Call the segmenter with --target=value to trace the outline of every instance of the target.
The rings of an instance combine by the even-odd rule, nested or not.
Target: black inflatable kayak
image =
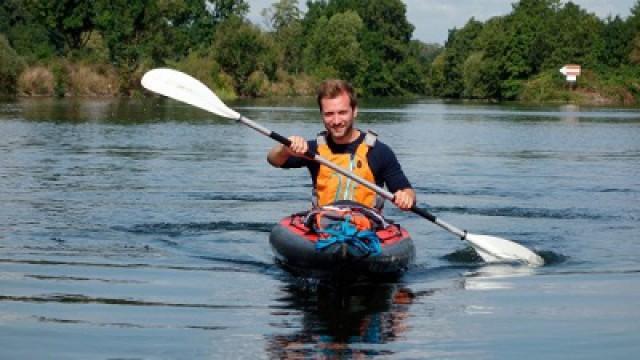
[[[320,238],[305,222],[305,214],[294,214],[283,219],[272,229],[269,239],[276,258],[276,262],[288,271],[297,276],[320,278],[330,278],[336,280],[389,280],[396,279],[406,272],[415,257],[415,250],[413,242],[408,232],[397,224],[391,224],[375,232],[380,242],[380,252],[376,254],[362,254],[354,255],[346,243],[336,243],[318,250],[316,246]]]

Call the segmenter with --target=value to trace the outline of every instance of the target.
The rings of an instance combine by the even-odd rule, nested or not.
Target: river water
[[[178,103],[160,99],[123,101],[99,100],[75,101],[46,99],[0,102],[0,359],[264,359],[271,358],[504,359],[523,358],[568,359],[634,358],[640,351],[640,110],[634,109],[455,104],[429,100],[363,102],[358,126],[376,131],[395,151],[418,194],[420,204],[448,222],[472,232],[506,237],[537,251],[548,262],[543,268],[483,264],[454,236],[423,219],[387,206],[386,214],[409,229],[416,243],[417,260],[402,280],[387,284],[363,284],[336,292],[310,280],[294,279],[275,264],[268,242],[269,230],[282,216],[308,208],[310,187],[307,171],[270,168],[264,158],[273,141],[247,128]],[[312,100],[232,103],[239,112],[280,133],[314,137],[321,124]]]

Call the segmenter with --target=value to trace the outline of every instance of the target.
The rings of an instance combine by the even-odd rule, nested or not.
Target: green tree
[[[231,17],[243,18],[247,14],[249,7],[245,0],[161,0],[157,2],[158,11],[167,27],[161,28],[164,32],[163,37],[166,42],[163,46],[170,49],[171,57],[180,58],[194,51],[201,51],[209,47],[213,38],[217,25]]]
[[[468,55],[475,50],[473,45],[475,40],[482,30],[483,24],[472,17],[463,28],[450,30],[446,45],[446,49],[444,52],[444,62],[443,66],[444,78],[444,84],[439,87],[441,96],[456,98],[461,97],[464,91],[463,72],[464,74],[464,64]]]
[[[48,32],[50,39],[54,45],[60,52],[67,53],[72,50],[81,49],[87,42],[94,27],[94,10],[93,6],[94,2],[89,0],[25,0],[29,7],[33,9],[36,19],[44,25]]]
[[[167,43],[163,45],[170,48],[172,53],[172,57],[179,58],[199,49],[209,46],[214,33],[215,19],[208,10],[205,1],[199,0],[165,0],[163,1],[158,1],[158,10],[164,20],[167,24],[165,36]]]
[[[423,63],[411,53],[410,42],[414,27],[406,19],[406,7],[401,0],[329,0],[308,2],[308,10],[303,20],[303,33],[306,39],[319,38],[320,24],[337,15],[349,12],[355,12],[364,24],[357,37],[358,47],[361,51],[357,54],[362,57],[361,62],[365,67],[356,66],[360,69],[355,78],[349,78],[360,87],[365,94],[378,95],[397,95],[425,88],[425,79],[421,77],[404,78],[408,73],[426,73],[429,69],[424,67]],[[323,69],[329,73],[335,69],[334,65],[326,62]],[[334,28],[325,28],[324,31],[334,31]]]
[[[544,62],[551,52],[553,48],[549,40],[551,36],[550,32],[556,13],[560,6],[559,0],[523,0],[513,5],[514,10],[506,19],[507,25],[506,29],[509,39],[507,49],[503,49],[505,58],[505,68],[508,79],[517,80],[525,79],[541,70]]]
[[[225,21],[233,17],[244,19],[249,11],[249,7],[248,3],[244,0],[206,0],[207,6],[216,23],[220,23]]]
[[[393,68],[392,73],[395,85],[396,83],[399,90],[407,94],[425,94],[427,90],[427,74],[426,72],[427,68],[420,63],[418,57],[408,57],[407,60]]]
[[[417,40],[412,40],[409,45],[408,50],[408,62],[415,62],[415,75],[406,78],[409,82],[403,84],[401,80],[401,86],[406,89],[415,94],[433,94],[432,81],[432,64],[437,56],[443,51],[443,47],[439,44],[427,44]]]
[[[274,31],[273,35],[275,42],[282,52],[281,61],[281,65],[284,70],[293,73],[299,73],[302,69],[302,54],[305,44],[304,33],[302,23],[302,13],[298,6],[298,0],[280,0],[267,9],[263,9],[262,13],[269,25]]]
[[[474,41],[474,54],[479,57],[473,60],[469,63],[464,71],[465,83],[465,93],[473,97],[480,97],[490,99],[501,99],[503,96],[502,92],[504,88],[503,81],[509,78],[506,61],[507,57],[502,55],[509,51],[511,38],[508,30],[507,32],[508,22],[507,17],[494,17],[485,23],[480,33]],[[472,84],[477,84],[478,87],[474,88]],[[471,85],[471,89],[466,87]],[[485,96],[480,96],[483,92]]]
[[[639,65],[640,65],[640,33],[638,33],[633,40],[631,47],[631,50],[629,56],[629,60],[632,64]]]
[[[363,23],[359,15],[354,10],[333,15],[330,19],[324,18],[319,19],[308,39],[308,44],[303,53],[305,68],[314,75],[320,78],[327,77],[336,77],[348,79],[357,83],[361,73],[366,65],[365,58],[358,39],[363,28]]]
[[[409,55],[418,58],[420,62],[426,66],[430,66],[430,65],[435,59],[444,49],[442,45],[435,43],[424,43],[418,40],[413,40],[410,42]]]
[[[4,33],[13,49],[28,61],[32,61],[42,59],[49,58],[55,55],[56,49],[50,40],[48,29],[36,18],[34,11],[30,11],[28,2],[25,0],[5,0],[0,3],[0,33]]]
[[[483,51],[478,51],[470,54],[466,59],[463,65],[463,81],[464,89],[462,95],[466,98],[486,98],[490,97],[487,86],[488,84],[484,82],[483,75],[483,71],[486,67]]]
[[[601,46],[596,51],[598,63],[610,67],[617,67],[627,62],[627,55],[629,52],[629,46],[633,37],[633,33],[628,23],[618,16],[614,18],[608,17],[601,28],[600,39],[601,37]]]
[[[630,10],[631,13],[628,19],[629,24],[633,32],[640,32],[640,0],[637,0],[633,7]]]
[[[22,60],[12,47],[10,45],[8,41],[4,35],[0,34],[0,95],[14,95],[16,92],[17,79],[21,70],[24,65]]]
[[[407,47],[411,38],[414,28],[408,21],[406,15],[406,7],[402,1],[396,0],[360,0],[358,1],[352,1],[356,4],[354,7],[364,22],[367,33],[363,41],[363,45],[368,56],[378,56],[386,62],[398,64],[402,62],[406,59],[407,52]]]
[[[551,50],[544,61],[543,66],[544,69],[557,69],[563,65],[569,63],[581,64],[585,67],[593,68],[597,63],[597,57],[598,49],[603,47],[601,35],[603,27],[603,23],[596,15],[588,13],[570,1],[554,14],[549,40],[553,46],[549,46]],[[536,69],[535,74],[541,69]]]
[[[424,93],[426,89],[426,82],[425,75],[427,68],[423,67],[419,59],[410,55],[410,42],[414,28],[408,21],[406,15],[406,5],[400,0],[355,0],[353,6],[364,21],[366,31],[362,37],[362,47],[367,59],[377,58],[381,60],[380,64],[371,63],[371,67],[366,69],[363,83],[366,93],[374,95],[402,95],[408,93]],[[387,83],[385,87],[381,86],[381,79]]]
[[[630,31],[632,40],[630,43],[628,51],[628,58],[631,63],[636,65],[640,64],[640,0],[638,0],[632,8],[631,10],[631,14],[627,21]]]
[[[295,23],[300,22],[302,18],[302,13],[299,7],[299,0],[279,0],[277,3],[273,3],[271,7],[262,10],[261,14],[266,20],[269,25],[275,32],[279,32]]]
[[[94,4],[96,11],[95,23],[97,29],[100,33],[108,50],[110,60],[119,70],[121,78],[121,91],[126,93],[139,88],[139,76],[133,74],[147,63],[158,63],[163,55],[161,49],[162,41],[156,41],[158,36],[164,33],[162,29],[165,25],[161,20],[155,0],[96,0]]]
[[[399,85],[395,83],[395,80],[393,76],[392,69],[381,59],[374,58],[370,60],[367,70],[363,75],[362,86],[360,86],[364,95],[383,96],[392,96],[399,95]]]
[[[9,29],[17,23],[23,15],[22,13],[26,10],[23,5],[23,1],[17,0],[4,0],[0,5],[0,33],[8,33]]]
[[[431,64],[429,75],[428,84],[431,90],[433,95],[439,96],[444,93],[445,89],[444,88],[446,84],[445,71],[445,51],[441,51],[435,58]]]
[[[504,17],[493,18],[486,23],[475,27],[471,34],[476,36],[470,40],[462,41],[462,46],[454,39],[455,56],[451,62],[452,66],[445,68],[445,75],[449,84],[446,88],[445,96],[475,96],[484,92],[488,98],[501,99],[516,99],[524,81],[541,70],[545,60],[553,50],[553,45],[549,39],[555,15],[560,6],[559,0],[523,0],[514,4],[512,12]],[[482,51],[482,56],[478,55],[467,64],[466,84],[471,87],[465,89],[465,81],[461,81],[465,75],[464,65],[470,53]],[[448,42],[446,52],[450,52]],[[473,68],[473,77],[470,73]]]
[[[251,93],[251,87],[248,81],[253,72],[262,72],[270,79],[274,78],[279,60],[277,50],[273,41],[255,26],[237,17],[232,17],[219,24],[214,37],[212,46],[210,50],[213,57],[221,67],[223,71],[231,76],[235,82],[240,95],[256,95]]]

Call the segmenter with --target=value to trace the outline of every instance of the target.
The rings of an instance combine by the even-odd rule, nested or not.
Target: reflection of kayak
[[[346,243],[337,242],[321,249],[317,248],[318,241],[323,240],[305,222],[305,214],[295,214],[281,220],[272,230],[269,239],[278,263],[295,275],[322,278],[345,279],[394,279],[402,275],[413,261],[415,256],[415,249],[411,238],[405,229],[396,224],[389,224],[385,227],[375,231],[380,243],[378,254],[354,252]]]

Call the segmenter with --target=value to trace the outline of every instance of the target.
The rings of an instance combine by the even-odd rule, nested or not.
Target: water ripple
[[[180,236],[185,234],[196,233],[222,232],[227,231],[239,231],[270,232],[274,225],[273,223],[232,222],[230,221],[217,221],[219,222],[201,223],[186,223],[182,224],[166,223],[144,224],[135,225],[129,228],[119,227],[115,229],[133,233],[142,234],[159,234],[171,236]]]
[[[71,266],[88,267],[121,268],[138,269],[144,268],[187,271],[223,272],[249,272],[248,270],[217,266],[190,266],[168,265],[163,265],[139,263],[105,263],[81,262],[61,261],[36,259],[14,259],[0,258],[0,263],[22,264],[33,265]]]
[[[284,191],[282,192],[267,192],[240,193],[232,192],[223,192],[200,194],[202,193],[189,195],[193,198],[200,200],[227,201],[254,202],[271,202],[294,201],[303,201],[309,198],[309,194],[297,194],[290,191]]]
[[[191,303],[176,303],[149,301],[131,299],[98,297],[92,297],[80,294],[51,294],[49,295],[22,296],[0,295],[0,301],[26,302],[33,303],[43,303],[88,304],[121,305],[129,306],[162,307],[195,308],[220,309],[242,309],[255,308],[255,306],[245,305],[232,305],[228,304],[222,305]]]
[[[530,208],[510,207],[498,207],[474,208],[459,206],[451,207],[434,207],[433,211],[438,213],[443,212],[489,216],[515,217],[518,218],[542,218],[567,220],[572,219],[597,220],[615,220],[620,218],[619,216],[598,214],[591,212],[586,209],[576,209],[574,208],[560,209]]]
[[[141,284],[145,283],[144,281],[132,280],[120,280],[112,279],[90,278],[86,277],[64,276],[54,276],[42,275],[26,274],[25,277],[28,278],[32,278],[37,280],[54,281],[84,281],[101,282],[113,284]]]
[[[521,198],[522,194],[513,192],[509,192],[492,187],[485,187],[477,189],[468,189],[462,190],[445,188],[441,188],[421,186],[417,186],[413,188],[420,194],[429,195],[448,195],[471,196],[492,196],[502,198],[504,197],[511,198],[518,196]]]
[[[37,321],[43,323],[66,324],[75,324],[102,327],[130,328],[139,329],[159,329],[176,328],[191,329],[212,331],[221,330],[227,330],[229,327],[221,326],[193,325],[177,326],[162,325],[142,324],[138,324],[123,322],[100,322],[83,320],[73,319],[65,319],[41,316],[32,316]]]

